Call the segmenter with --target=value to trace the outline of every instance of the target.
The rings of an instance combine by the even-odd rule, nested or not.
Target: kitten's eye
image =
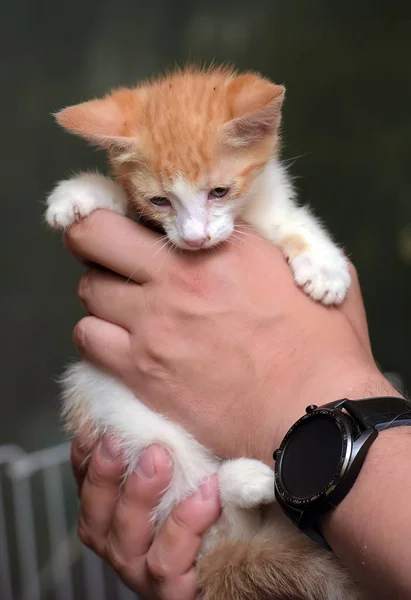
[[[222,198],[228,194],[230,188],[218,187],[216,188],[215,188],[209,192],[209,196],[213,198],[218,198],[216,199]]]
[[[155,197],[150,199],[150,202],[156,206],[164,207],[169,206],[171,205],[170,201],[167,198],[163,197]]]

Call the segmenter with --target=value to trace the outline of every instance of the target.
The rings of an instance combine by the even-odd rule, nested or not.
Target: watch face
[[[348,460],[351,449],[351,437],[348,422],[341,413],[334,415],[335,411],[320,409],[299,420],[288,433],[282,443],[276,463],[276,484],[277,490],[283,498],[295,504],[304,504],[312,501],[333,488]]]

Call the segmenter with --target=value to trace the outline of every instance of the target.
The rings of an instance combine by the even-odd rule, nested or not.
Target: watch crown
[[[273,457],[275,461],[279,458],[281,453],[280,449],[276,449],[273,455]]]
[[[316,410],[318,408],[317,405],[309,405],[306,409],[306,413],[309,414],[310,414]]]

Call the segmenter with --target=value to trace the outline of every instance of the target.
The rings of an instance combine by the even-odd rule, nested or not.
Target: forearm
[[[411,513],[409,509],[411,493],[411,472],[409,468],[411,453],[411,428],[401,427],[380,432],[370,449],[358,479],[345,499],[323,519],[322,533],[336,554],[364,588],[370,600],[383,600],[392,599],[405,600],[411,598],[411,573],[408,547],[411,543]],[[293,390],[293,406],[284,412],[285,420],[281,427],[282,435],[302,416],[307,405],[314,404],[319,406],[340,398],[358,399],[371,397],[400,395],[377,369],[373,360],[359,368],[355,359],[352,365],[346,359],[342,365],[332,360],[329,364],[323,362],[324,369],[312,378],[305,377],[306,386]]]
[[[364,587],[372,600],[392,598],[401,599],[411,598],[411,570],[409,564],[411,532],[411,513],[410,509],[411,483],[411,472],[409,468],[411,452],[411,429],[404,427],[382,431],[371,447],[359,476],[351,491],[339,506],[326,516],[323,523],[323,534],[336,553]]]

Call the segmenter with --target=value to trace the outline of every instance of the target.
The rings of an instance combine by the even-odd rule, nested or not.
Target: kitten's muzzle
[[[208,235],[203,237],[194,239],[189,239],[183,238],[183,242],[189,246],[195,248],[200,248],[205,245],[205,243],[209,241],[210,240],[210,236]]]

